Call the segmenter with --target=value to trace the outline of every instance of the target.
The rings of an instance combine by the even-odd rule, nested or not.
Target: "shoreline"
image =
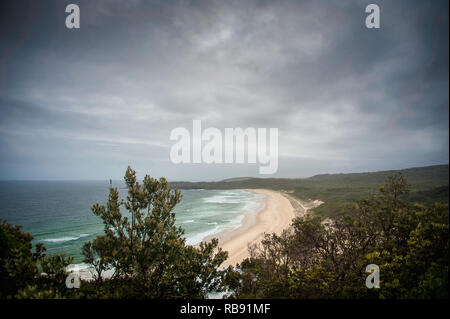
[[[296,210],[293,206],[289,198],[283,192],[265,189],[241,189],[255,194],[266,195],[262,199],[263,203],[262,207],[257,210],[243,212],[243,218],[240,226],[236,228],[223,230],[218,233],[206,236],[201,241],[209,241],[213,238],[219,239],[219,247],[228,252],[228,259],[219,267],[224,268],[230,266],[234,266],[249,257],[248,246],[260,243],[263,238],[265,233],[275,233],[279,235],[290,226],[291,222],[296,216]],[[85,267],[84,263],[79,264],[72,264],[69,268],[77,272],[83,280],[92,280],[93,276],[90,267]],[[113,273],[104,273],[102,277],[107,278]]]
[[[265,195],[264,200],[265,204],[263,208],[255,212],[245,212],[241,227],[231,230],[225,230],[219,233],[205,237],[202,241],[209,241],[213,238],[219,239],[219,247],[228,252],[228,258],[220,267],[234,266],[249,257],[248,246],[260,243],[263,238],[265,233],[275,233],[279,235],[290,226],[292,219],[296,218],[295,210],[288,198],[280,192],[266,189],[242,189],[249,192]]]

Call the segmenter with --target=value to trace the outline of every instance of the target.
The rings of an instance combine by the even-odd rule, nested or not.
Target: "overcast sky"
[[[250,1],[129,1],[23,1],[7,0],[0,3],[0,179],[119,179],[129,164],[141,175],[164,176],[171,180],[212,180],[240,176],[258,176],[258,165],[192,164],[175,165],[170,162],[169,153],[174,142],[169,139],[171,129],[184,126],[192,132],[192,119],[201,119],[203,127],[279,128],[279,168],[274,177],[305,177],[320,173],[372,171],[449,163],[449,49],[448,1],[321,1]],[[81,12],[81,28],[69,30],[65,26],[65,6],[70,3],[79,4]],[[381,29],[365,28],[365,5],[375,3],[381,7]]]

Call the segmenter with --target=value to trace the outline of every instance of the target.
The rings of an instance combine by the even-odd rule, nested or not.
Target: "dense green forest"
[[[84,261],[92,266],[95,271],[92,281],[81,281],[79,289],[68,289],[66,268],[73,260],[61,254],[47,255],[44,246],[40,243],[32,247],[32,236],[17,227],[0,220],[0,298],[207,298],[210,293],[219,292],[230,298],[448,298],[449,241],[448,176],[448,166],[436,166],[393,172],[314,176],[299,186],[299,180],[244,179],[218,183],[222,185],[230,183],[236,187],[260,187],[287,189],[286,184],[291,183],[293,189],[313,198],[321,191],[323,196],[341,188],[357,197],[367,194],[347,207],[344,213],[334,212],[334,218],[325,219],[319,214],[312,214],[294,219],[291,227],[280,235],[268,234],[259,246],[250,247],[251,256],[236,267],[220,268],[228,253],[219,249],[217,239],[195,247],[186,245],[182,228],[175,226],[175,215],[172,210],[182,197],[180,191],[172,188],[164,178],[154,179],[147,175],[141,183],[137,181],[135,172],[129,167],[124,177],[128,193],[126,200],[119,200],[118,189],[111,186],[106,205],[93,204],[92,212],[104,222],[104,233],[83,246]],[[373,264],[380,268],[380,282],[377,288],[367,288],[367,266]],[[113,270],[111,277],[103,277],[104,272]],[[270,181],[274,182],[273,187],[267,187]],[[343,201],[351,201],[351,197],[345,197]]]
[[[391,299],[404,298],[448,298],[449,244],[449,216],[448,203],[444,204],[437,203],[428,206],[411,202],[408,198],[409,189],[408,184],[400,173],[388,177],[384,185],[373,195],[357,202],[345,213],[327,221],[316,215],[295,218],[292,228],[281,235],[267,234],[261,245],[252,248],[252,256],[241,263],[239,272],[234,272],[229,279],[232,293],[229,297],[242,298],[385,298]],[[379,266],[380,284],[378,288],[367,289],[367,265]]]
[[[324,204],[312,210],[323,217],[333,217],[345,212],[358,200],[362,199],[378,191],[379,186],[383,184],[389,176],[400,173],[409,183],[410,191],[407,196],[409,200],[427,205],[437,202],[448,202],[449,194],[449,165],[436,165],[435,166],[421,167],[397,170],[362,173],[342,174],[323,174],[301,179],[263,178],[238,178],[215,182],[172,182],[170,186],[182,189],[241,189],[262,188],[278,190],[291,190],[294,196],[303,200],[318,199],[324,202]]]

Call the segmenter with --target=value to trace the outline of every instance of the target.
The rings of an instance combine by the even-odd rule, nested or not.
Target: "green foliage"
[[[172,210],[181,199],[181,193],[177,190],[171,190],[167,181],[163,178],[158,180],[146,175],[142,184],[136,181],[135,172],[129,166],[124,177],[128,191],[126,200],[119,200],[118,189],[111,188],[106,206],[97,204],[92,207],[92,212],[103,220],[105,234],[97,237],[93,242],[87,242],[83,248],[84,260],[95,268],[95,291],[90,289],[88,283],[83,283],[81,293],[87,297],[140,298],[201,298],[221,288],[221,279],[224,274],[217,269],[227,257],[227,253],[217,248],[217,240],[194,247],[186,245],[182,228],[175,226],[175,215]],[[112,276],[106,279],[102,276],[106,270],[113,270]],[[125,208],[126,214],[122,214],[121,207]]]
[[[20,290],[15,297],[17,299],[64,299],[64,296],[57,290],[51,289],[53,288],[45,289],[40,288],[36,285],[27,285],[24,289]]]
[[[0,221],[0,279],[1,283],[0,298],[59,298],[72,295],[65,285],[65,279],[67,275],[66,268],[72,261],[72,258],[67,258],[63,254],[47,256],[45,253],[46,249],[41,243],[36,244],[35,248],[35,252],[32,252],[32,241],[33,237],[28,233],[23,232],[20,226],[13,226],[4,221]]]
[[[448,297],[449,231],[449,217],[448,204],[435,204],[429,207],[407,201],[409,189],[402,175],[397,174],[388,178],[386,184],[379,189],[379,194],[360,201],[346,214],[325,222],[319,216],[309,216],[298,218],[293,222],[292,229],[284,232],[281,236],[267,235],[259,247],[253,248],[250,258],[241,263],[239,272],[228,275],[227,280],[233,288],[232,297],[239,298],[437,298]],[[366,276],[365,269],[368,264],[377,264],[380,268],[380,289],[368,289],[365,285]]]
[[[129,167],[124,175],[128,192],[125,200],[120,200],[118,190],[111,187],[106,205],[95,204],[91,210],[104,221],[104,234],[85,244],[82,251],[86,262],[93,266],[95,273],[93,281],[83,281],[80,289],[66,289],[67,266],[73,261],[64,255],[46,255],[44,246],[38,242],[33,252],[31,235],[22,231],[20,227],[0,221],[0,298],[203,298],[212,292],[228,289],[230,298],[448,298],[449,234],[448,186],[432,185],[430,178],[424,177],[422,169],[413,169],[407,173],[413,177],[414,192],[400,173],[390,176],[377,195],[368,195],[374,187],[372,183],[384,174],[345,174],[341,176],[327,175],[316,176],[301,184],[296,180],[271,179],[260,180],[267,188],[286,189],[286,185],[313,198],[334,198],[318,208],[324,209],[324,216],[338,216],[324,221],[318,214],[295,219],[291,228],[281,235],[267,234],[261,245],[250,248],[251,257],[243,261],[237,269],[219,270],[219,266],[226,260],[227,254],[219,249],[217,240],[194,247],[185,244],[184,231],[175,225],[174,207],[181,199],[180,191],[171,189],[165,178],[157,180],[146,175],[142,183],[137,182],[135,172]],[[377,264],[380,268],[381,289],[368,289],[365,285],[367,264]],[[238,179],[224,182],[229,188],[238,185],[255,183],[254,179]],[[449,166],[428,168],[435,175]],[[446,196],[443,203],[428,204],[433,199],[439,199]],[[352,203],[351,198],[359,198],[367,192],[366,198]],[[419,203],[412,202],[419,197]]]
[[[292,195],[302,200],[319,199],[325,203],[313,209],[314,213],[324,217],[336,217],[353,209],[354,202],[362,199],[377,191],[379,186],[392,175],[400,173],[410,182],[410,193],[404,197],[411,201],[429,205],[435,202],[448,202],[448,184],[449,165],[436,165],[434,166],[412,168],[395,171],[385,171],[362,173],[340,174],[322,174],[307,178],[240,178],[230,179],[218,182],[174,182],[170,184],[177,188],[196,189],[240,189],[263,188],[278,190],[289,190],[293,191]]]

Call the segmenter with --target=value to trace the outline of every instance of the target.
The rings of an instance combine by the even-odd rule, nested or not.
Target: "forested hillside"
[[[352,203],[378,191],[379,186],[391,175],[399,173],[409,182],[410,192],[407,196],[408,200],[425,204],[436,202],[448,202],[449,194],[449,165],[436,165],[434,166],[420,167],[397,170],[344,174],[322,174],[313,176],[309,178],[288,179],[284,178],[236,178],[215,182],[172,182],[170,186],[181,189],[226,189],[249,188],[262,188],[293,191],[293,195],[300,199],[319,199],[325,203],[313,210],[317,213],[325,217],[335,216],[345,211]]]

